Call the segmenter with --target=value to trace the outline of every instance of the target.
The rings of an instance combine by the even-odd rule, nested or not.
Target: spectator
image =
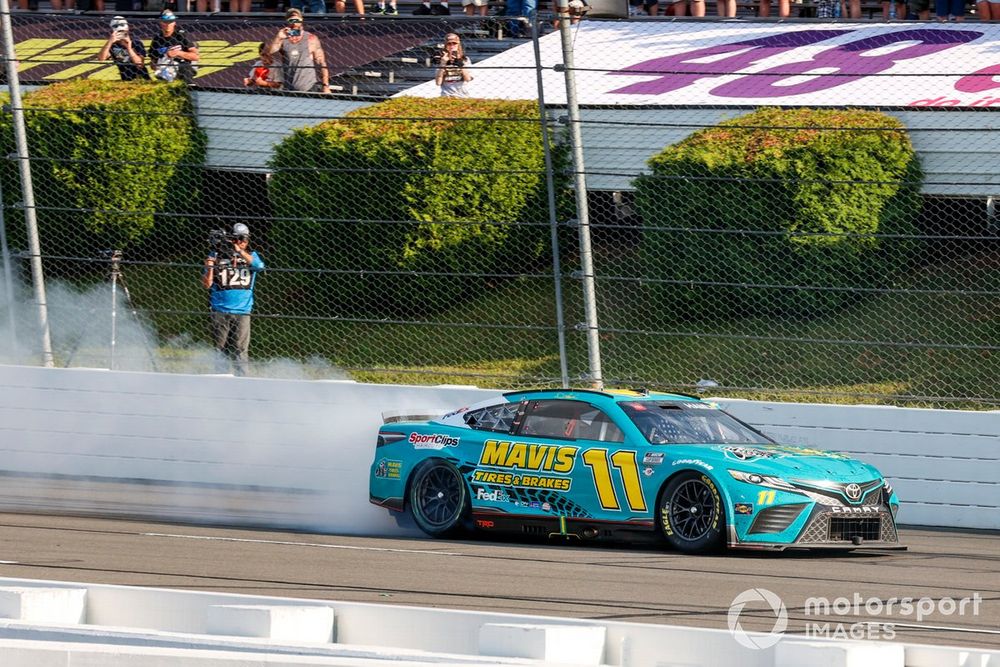
[[[567,4],[567,13],[571,20],[571,24],[577,24],[586,12],[588,7],[583,0],[570,0]],[[554,28],[559,28],[559,19],[564,13],[560,11],[559,4],[559,0],[554,0],[552,6],[553,13],[557,15],[557,19],[553,23]],[[647,0],[638,0],[643,3]],[[638,6],[645,7],[644,3]]]
[[[229,10],[233,13],[250,13],[252,10],[252,0],[229,0]]]
[[[365,12],[364,0],[353,0],[355,14],[363,15]],[[346,13],[346,0],[335,0],[335,9],[337,13]]]
[[[883,21],[887,22],[894,19],[899,20],[905,20],[907,16],[907,6],[905,1],[901,2],[894,0],[882,0],[881,4],[882,8],[882,15]]]
[[[530,20],[528,23],[520,21],[510,21],[508,24],[508,32],[511,37],[519,37],[529,25],[537,10],[537,0],[506,0],[506,15],[509,17],[524,17]]]
[[[908,0],[907,3],[908,17],[911,15],[919,20],[926,21],[930,19],[931,0]]]
[[[477,15],[482,16],[486,16],[488,12],[488,0],[463,0],[463,9],[466,14],[472,16]]]
[[[949,17],[956,22],[960,22],[964,21],[965,7],[965,0],[935,0],[936,17],[939,22],[945,22],[949,20]]]
[[[704,17],[706,13],[706,9],[705,0],[674,0],[669,6],[665,13],[677,17],[682,17],[688,14],[693,17]]]
[[[441,97],[456,97],[467,98],[469,95],[465,84],[473,78],[466,68],[471,65],[471,61],[464,53],[460,38],[456,33],[447,33],[444,48],[439,60],[439,66],[435,80],[441,88]]]
[[[218,372],[226,372],[228,364],[223,365],[223,360],[227,357],[233,362],[233,371],[236,376],[245,376],[247,372],[252,313],[256,275],[266,267],[256,252],[248,252],[250,230],[245,224],[237,223],[232,228],[232,252],[228,257],[213,249],[205,260],[201,283],[209,292],[211,334],[219,355],[217,366]]]
[[[185,31],[177,27],[175,14],[170,10],[163,10],[159,17],[159,22],[161,33],[152,39],[149,54],[156,78],[169,82],[179,78],[188,84],[193,81],[195,70],[194,63],[198,61],[199,55],[197,43],[188,37]]]
[[[415,15],[450,15],[451,12],[447,0],[443,0],[432,4],[431,0],[424,0],[420,6],[412,12]],[[508,0],[508,8],[511,1],[519,1],[517,0]]]
[[[131,34],[127,20],[121,16],[115,16],[110,20],[111,33],[107,41],[98,54],[98,61],[113,60],[117,66],[121,81],[131,81],[137,79],[149,80],[149,75],[145,66],[146,51],[141,41]]]
[[[398,10],[396,0],[389,0],[387,7],[385,0],[378,0],[376,7],[378,14],[391,15],[398,15]]]
[[[716,0],[717,12],[719,17],[726,18],[736,17],[736,0]]]
[[[281,77],[284,89],[305,92],[316,92],[329,93],[329,73],[326,66],[325,55],[319,39],[316,35],[305,31],[301,10],[293,8],[286,11],[286,25],[279,30],[270,44],[268,51],[271,55],[280,53],[282,70]]]
[[[302,17],[303,13],[307,11],[314,14],[325,14],[327,10],[326,4],[326,0],[290,0],[289,8],[286,12],[286,20],[293,10],[297,11],[300,18]]]
[[[790,0],[778,0],[778,14],[779,18],[789,18],[791,10]],[[760,0],[759,4],[758,17],[765,18],[770,16],[770,10],[771,0]]]
[[[261,42],[259,48],[259,59],[253,64],[248,77],[244,78],[244,85],[251,88],[274,89],[281,87],[281,72],[280,68],[273,67],[273,58],[268,49],[268,44],[265,42]]]
[[[983,21],[1000,21],[1000,0],[978,0],[976,7],[977,17]]]

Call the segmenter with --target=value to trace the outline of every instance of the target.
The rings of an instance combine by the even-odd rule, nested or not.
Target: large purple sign
[[[743,23],[642,21],[642,22],[582,22],[574,39],[577,90],[580,104],[627,106],[666,105],[751,106],[762,104],[821,106],[950,106],[988,107],[1000,105],[1000,24]],[[523,99],[537,96],[534,55],[529,44],[481,62],[469,88],[472,95]],[[559,103],[565,101],[562,75],[553,66],[563,61],[558,34],[541,39],[546,102]],[[434,95],[432,86],[423,85],[411,91],[415,94]]]

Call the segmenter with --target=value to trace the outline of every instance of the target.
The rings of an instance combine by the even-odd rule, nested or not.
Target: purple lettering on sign
[[[830,39],[854,30],[805,30],[778,34],[762,38],[708,47],[689,52],[648,60],[608,74],[615,75],[638,75],[661,74],[659,78],[631,85],[615,90],[610,93],[653,95],[668,93],[688,86],[703,78],[709,78],[732,74],[766,58],[799,47]],[[690,61],[734,52],[733,56],[710,63],[694,63]]]
[[[736,98],[767,98],[792,96],[827,90],[889,69],[897,62],[929,55],[967,43],[981,37],[983,33],[974,31],[914,29],[879,34],[825,50],[807,61],[784,64],[716,87],[710,94],[721,97]],[[898,43],[911,41],[919,42],[884,55],[865,56],[864,53]],[[793,85],[778,85],[791,77],[802,76],[821,68],[832,70]]]

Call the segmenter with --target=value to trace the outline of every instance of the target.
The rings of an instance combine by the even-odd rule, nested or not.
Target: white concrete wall
[[[762,649],[744,647],[726,630],[372,604],[255,596],[65,582],[0,579],[0,589],[71,589],[86,596],[87,614],[78,625],[0,617],[0,662],[5,667],[77,667],[84,664],[105,667],[220,667],[316,665],[393,665],[399,667],[423,665],[606,665],[620,667],[782,667],[800,665],[905,667],[962,666],[1000,667],[1000,651],[816,639],[786,635],[775,645],[761,641]],[[336,619],[336,632],[325,642],[290,637],[221,635],[212,631],[211,614],[232,607],[331,609]],[[501,633],[506,639],[498,645],[495,640]],[[751,636],[772,639],[758,633]]]
[[[500,393],[466,387],[415,387],[322,381],[294,381],[90,370],[0,366],[0,510],[24,509],[140,515],[158,518],[300,528],[355,534],[405,534],[386,511],[368,504],[368,473],[382,411],[445,411]],[[896,486],[903,502],[899,521],[908,524],[998,529],[1000,520],[1000,413],[871,407],[720,401],[739,417],[786,442],[848,452],[877,465]]]

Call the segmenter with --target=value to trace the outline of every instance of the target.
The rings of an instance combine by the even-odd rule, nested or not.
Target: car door
[[[639,465],[642,454],[626,444],[623,433],[602,409],[585,401],[565,399],[544,399],[527,402],[516,436],[529,447],[535,446],[533,458],[529,448],[524,462],[529,473],[520,480],[541,489],[555,488],[566,516],[581,516],[618,521],[649,515],[647,492],[643,487]]]

